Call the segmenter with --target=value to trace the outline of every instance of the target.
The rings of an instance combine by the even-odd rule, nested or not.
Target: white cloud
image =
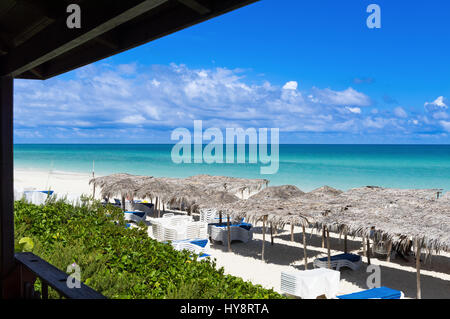
[[[450,121],[440,121],[441,126],[448,132],[450,132]]]
[[[357,91],[350,87],[348,89],[341,91],[335,91],[328,88],[322,90],[317,88],[313,88],[313,96],[321,103],[333,105],[339,105],[343,106],[347,105],[354,106],[367,106],[371,105],[371,101],[369,97],[363,93]]]
[[[426,110],[429,112],[441,111],[447,109],[448,107],[446,103],[445,104],[445,99],[442,95],[435,100],[436,101],[430,102],[426,102],[424,105]]]
[[[405,110],[401,107],[398,107],[394,109],[394,113],[397,117],[402,118],[407,118],[408,116],[408,115]]]
[[[362,118],[362,107],[372,105],[370,97],[350,87],[344,90],[322,89],[316,87],[300,90],[296,81],[290,81],[279,87],[267,81],[256,83],[246,80],[245,71],[222,68],[202,69],[191,69],[184,65],[154,66],[149,67],[123,66],[117,67],[100,64],[88,66],[77,71],[73,79],[56,78],[45,81],[15,80],[15,117],[14,121],[16,137],[43,138],[50,137],[65,138],[85,136],[89,138],[110,138],[115,140],[124,136],[148,138],[156,136],[167,136],[166,141],[170,141],[170,130],[177,127],[192,127],[194,118],[204,120],[204,127],[271,127],[280,128],[281,132],[357,133],[394,131],[403,130],[406,125],[410,129],[437,128],[442,131],[448,123],[429,116],[417,117],[422,120],[416,124],[403,120],[404,115],[398,107],[395,118],[391,113],[381,111],[370,117]],[[445,100],[438,99],[436,105]]]
[[[284,90],[297,90],[298,86],[298,82],[294,81],[290,81],[286,83],[283,87]]]
[[[345,109],[346,109],[350,112],[356,114],[361,114],[361,109],[358,107],[353,107],[355,108],[349,107],[345,107]]]

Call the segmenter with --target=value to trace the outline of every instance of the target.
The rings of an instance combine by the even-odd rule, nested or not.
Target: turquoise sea
[[[155,144],[151,145],[119,144],[96,145],[66,144],[15,144],[14,149],[14,168],[92,173],[93,160],[95,163],[95,173],[99,175],[122,172],[143,175],[175,177],[185,177],[198,174],[223,175],[250,178],[265,178],[270,180],[270,185],[293,184],[306,191],[325,185],[345,190],[350,188],[371,185],[400,188],[440,188],[450,192],[450,145],[280,145],[279,156],[279,171],[272,175],[260,175],[260,167],[268,165],[260,163],[247,164],[175,164],[171,158],[172,145]]]

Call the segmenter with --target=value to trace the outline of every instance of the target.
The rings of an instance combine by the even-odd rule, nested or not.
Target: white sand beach
[[[227,252],[227,246],[217,245],[212,245],[211,256],[217,260],[217,266],[225,268],[225,273],[237,276],[268,288],[273,288],[280,293],[280,277],[282,271],[304,270],[303,250],[301,229],[296,227],[294,231],[294,243],[290,239],[290,229],[279,231],[272,247],[269,236],[266,232],[265,256],[266,262],[261,261],[261,252],[262,234],[261,225],[255,225],[253,240],[247,243],[233,242],[231,253]],[[54,190],[58,197],[66,196],[70,201],[83,194],[92,194],[92,189],[88,183],[92,175],[67,172],[50,172],[15,169],[14,174],[15,189],[34,188],[40,190]],[[403,291],[405,298],[416,298],[416,276],[415,261],[412,256],[408,262],[398,258],[387,262],[382,258],[371,257],[371,263],[381,267],[381,285]],[[422,298],[450,298],[450,252],[432,256],[431,263],[422,264],[421,276]],[[351,293],[367,289],[366,281],[370,273],[366,273],[367,263],[367,258],[363,257],[363,266],[358,270],[342,269],[339,290],[339,294]],[[307,229],[308,257],[308,268],[312,269],[312,261],[318,257],[325,257],[327,250],[322,247],[321,235]],[[339,235],[330,233],[332,254],[343,253],[343,240],[339,240]],[[349,252],[362,254],[361,239],[348,237],[348,244]]]

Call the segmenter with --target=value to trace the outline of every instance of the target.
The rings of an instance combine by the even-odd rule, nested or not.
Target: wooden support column
[[[348,249],[347,234],[347,228],[345,228],[344,231],[344,253],[348,254],[346,253],[348,253]]]
[[[308,260],[307,256],[307,252],[306,235],[305,227],[306,226],[302,225],[303,236],[303,240],[304,256],[305,270],[307,270]]]
[[[392,242],[390,239],[387,244],[388,244],[387,251],[387,257],[386,261],[390,262],[391,255],[392,249]]]
[[[416,263],[417,281],[417,299],[421,299],[421,282],[420,275],[421,265],[420,261],[421,253],[421,247],[419,242],[416,238],[415,240],[416,252]]]
[[[14,255],[14,227],[13,204],[14,199],[13,190],[13,79],[10,77],[0,77],[0,137],[1,141],[0,146],[0,297],[7,297],[7,286],[6,281],[8,276],[10,276],[15,266]]]
[[[125,213],[126,210],[125,205],[125,198],[123,195],[121,198],[122,209]]]
[[[270,223],[270,228],[271,242],[272,247],[274,243],[273,230],[273,225],[274,224]]]
[[[294,225],[292,222],[291,227],[291,242],[295,241],[294,240]]]
[[[231,216],[227,215],[227,235],[228,239],[227,237],[228,245],[228,252],[231,252],[231,230],[230,221],[230,217]]]
[[[262,261],[264,261],[264,256],[265,240],[265,228],[267,216],[264,216],[263,219],[263,226],[262,231],[263,235],[262,246]]]
[[[328,263],[328,268],[331,269],[331,258],[330,243],[329,230],[327,227],[326,231],[327,243],[327,247]]]
[[[325,226],[323,226],[322,229],[322,248],[326,247],[325,246]]]
[[[368,235],[366,239],[367,243],[367,261],[369,265],[371,264],[370,255],[371,255],[370,252],[370,240]]]

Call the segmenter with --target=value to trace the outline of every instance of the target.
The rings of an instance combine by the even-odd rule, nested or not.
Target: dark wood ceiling
[[[0,0],[0,76],[11,76],[15,78],[36,79],[46,79],[124,51],[249,4],[259,0],[63,0]],[[68,29],[66,22],[68,16],[67,9],[68,4],[78,4],[81,9],[81,29]]]

